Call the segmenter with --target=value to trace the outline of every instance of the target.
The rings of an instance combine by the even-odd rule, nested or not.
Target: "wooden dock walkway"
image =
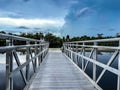
[[[46,59],[46,60],[43,61],[38,72],[36,74],[32,79],[30,84],[29,84],[25,90],[96,90],[96,89],[92,83],[84,76],[74,64],[63,55],[63,53],[58,50],[59,51],[55,51],[55,49],[53,52],[50,50]]]

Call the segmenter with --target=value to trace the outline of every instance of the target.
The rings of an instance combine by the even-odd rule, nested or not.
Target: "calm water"
[[[112,73],[111,73],[107,71],[102,78],[98,84],[105,90],[116,90],[117,84],[116,85],[117,81],[117,76]],[[0,90],[5,90],[5,54],[3,54],[1,55],[0,53]],[[14,90],[23,90],[23,89],[25,85],[23,81],[19,72],[15,75],[14,76]],[[98,61],[106,64],[111,56],[112,56],[113,53],[103,52],[101,53],[99,53],[98,56]],[[92,76],[92,65],[90,62],[86,70],[86,72],[91,78]],[[25,55],[20,55],[20,53],[18,53],[20,60],[21,63],[24,63],[25,61]],[[115,68],[117,68],[117,57],[116,59],[111,66]],[[102,68],[98,67],[97,68],[97,78],[98,76],[102,70]],[[18,66],[16,64],[14,60],[14,68]],[[32,66],[31,64],[31,76],[33,72]],[[80,61],[82,60],[79,60],[79,65],[81,68],[81,63]],[[86,53],[86,56],[90,55],[88,54],[90,53]]]
[[[6,88],[5,83],[5,54],[0,54],[0,90],[5,90],[5,86]],[[25,85],[21,76],[19,72],[15,74],[13,78],[13,83],[14,81],[13,85],[14,84],[13,88],[15,89],[13,90],[23,90],[23,89]],[[21,64],[25,62],[26,56],[20,53],[20,52],[16,53],[18,54]],[[30,75],[31,77],[33,73],[33,69],[31,63],[30,65]],[[14,62],[14,66],[13,68],[14,70],[17,66],[15,59],[13,62]],[[25,71],[25,68],[22,69]]]
[[[104,89],[102,90],[117,90],[117,75],[114,74],[108,71],[106,71],[102,78],[99,82],[98,84]],[[98,61],[102,63],[106,64],[110,58],[113,54],[114,53],[102,52],[98,54]],[[93,74],[92,71],[93,73],[93,64],[91,63],[89,63],[87,68],[85,72],[92,78]],[[116,57],[116,58],[112,64],[111,63],[111,67],[117,68],[118,67],[117,62],[118,64],[118,57]],[[103,69],[102,68],[97,66],[97,77],[98,77]],[[79,60],[79,66],[81,69],[81,60]],[[90,55],[88,54],[90,53],[86,53],[86,56]]]

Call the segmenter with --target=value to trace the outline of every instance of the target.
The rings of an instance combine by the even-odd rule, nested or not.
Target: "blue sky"
[[[99,33],[103,33],[105,37],[110,35],[115,36],[116,33],[120,33],[120,0],[0,0],[0,30],[3,31],[15,33],[24,32],[29,32],[33,33],[34,32],[41,32],[45,33],[50,32],[56,35],[60,36],[64,36],[68,34],[71,36],[81,36],[86,35],[95,36]]]

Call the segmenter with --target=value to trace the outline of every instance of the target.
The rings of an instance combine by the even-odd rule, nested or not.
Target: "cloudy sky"
[[[99,33],[103,33],[106,36],[110,35],[114,36],[116,33],[120,33],[120,0],[0,0],[0,30],[3,31],[14,33],[25,32],[42,32],[44,33],[51,32],[56,35],[60,36],[64,36],[68,34],[71,36],[77,36],[88,35],[95,36]]]

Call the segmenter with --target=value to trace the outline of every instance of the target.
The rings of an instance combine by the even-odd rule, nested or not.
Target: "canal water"
[[[114,74],[108,71],[107,70],[101,79],[98,83],[99,86],[103,88],[103,90],[117,90],[117,75]],[[113,55],[113,52],[99,52],[97,56],[97,60],[100,62],[104,64],[108,64],[107,63],[112,55]],[[89,63],[88,66],[85,71],[89,77],[90,75],[91,79],[93,75],[93,64],[91,63]],[[110,66],[117,69],[118,67],[118,57],[116,57],[116,58]],[[102,71],[104,69],[98,66],[97,67],[97,79],[98,77]],[[79,63],[80,64],[78,64],[81,69],[82,64],[81,61],[82,61],[80,58]],[[89,56],[89,52],[86,52],[85,55],[88,56]]]
[[[0,54],[0,90],[5,90],[5,86],[6,88],[5,83],[5,76],[6,78],[5,73],[6,73],[5,70],[5,54]],[[22,89],[26,86],[25,85],[21,76],[20,72],[17,72],[13,77],[13,86],[14,84],[13,89],[16,90],[24,90]],[[25,54],[24,54],[21,52],[16,53],[18,54],[20,61],[21,64],[25,62],[26,60],[25,61],[26,57]],[[32,76],[33,72],[32,62],[31,64],[30,62],[30,78]],[[13,58],[14,59],[13,64],[14,62],[14,66],[13,68],[14,70],[17,66],[15,59]],[[23,68],[24,73],[25,75],[25,68]]]
[[[108,71],[107,71],[102,78],[98,84],[104,89],[102,90],[118,90],[116,89],[117,85],[116,87],[117,83],[117,76],[114,74]],[[5,90],[5,54],[0,54],[0,90]],[[23,81],[19,72],[18,73],[14,75],[14,90],[23,90],[23,89],[25,85]],[[114,53],[110,52],[112,53],[108,52],[102,52],[98,54],[98,61],[106,64],[112,55]],[[89,63],[89,64],[85,72],[92,78],[92,63]],[[19,51],[18,53],[20,60],[20,62],[23,63],[25,62],[25,58],[26,58],[24,54],[21,54]],[[116,60],[112,63],[111,67],[117,68],[118,65],[117,64],[118,60],[117,62],[117,57]],[[100,73],[103,69],[99,67],[97,67],[97,77],[98,77]],[[31,70],[30,68],[31,72],[30,72],[32,76],[33,72],[33,69],[31,64]],[[14,61],[14,68],[18,67],[17,66],[15,60]],[[79,65],[81,69],[81,63],[80,61],[82,60],[79,60]],[[89,54],[89,52],[87,52],[86,55],[87,57]]]

